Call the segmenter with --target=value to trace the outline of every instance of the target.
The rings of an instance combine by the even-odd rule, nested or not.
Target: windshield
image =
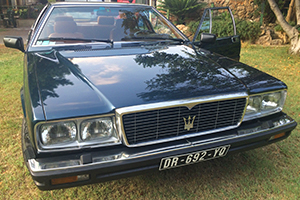
[[[172,40],[177,41],[186,39],[181,34],[152,8],[140,6],[141,7],[124,7],[92,6],[75,6],[71,7],[57,7],[53,9],[48,19],[42,29],[35,44],[38,45],[54,45],[68,43],[96,42],[127,41]]]

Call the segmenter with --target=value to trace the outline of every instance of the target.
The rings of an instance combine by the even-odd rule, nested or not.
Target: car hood
[[[228,94],[242,92],[250,92],[244,81],[239,79],[238,75],[231,72],[227,69],[220,66],[220,64],[212,60],[210,53],[201,50],[197,53],[191,48],[183,45],[173,46],[147,46],[146,47],[114,49],[91,51],[53,51],[45,53],[30,53],[29,58],[35,62],[37,85],[40,95],[39,101],[35,105],[41,105],[44,111],[46,120],[102,114],[112,112],[116,108],[158,102],[200,97],[203,96]],[[237,63],[233,61],[227,60],[227,66],[229,66],[228,62]],[[247,74],[244,70],[243,74]],[[244,69],[247,70],[254,68]]]

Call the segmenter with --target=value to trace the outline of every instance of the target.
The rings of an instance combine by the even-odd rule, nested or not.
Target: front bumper
[[[124,146],[111,150],[96,149],[66,156],[60,156],[48,158],[31,159],[26,163],[29,170],[36,185],[42,190],[49,190],[83,185],[123,178],[144,173],[150,170],[158,170],[161,159],[166,157],[184,154],[188,153],[217,147],[227,145],[231,145],[228,154],[239,152],[267,145],[271,143],[279,141],[288,137],[293,129],[297,126],[296,122],[284,113],[280,113],[271,116],[242,123],[238,128],[221,133],[202,136],[171,142],[164,144],[153,145],[142,147],[137,147],[129,148]],[[64,178],[62,182],[60,178]]]

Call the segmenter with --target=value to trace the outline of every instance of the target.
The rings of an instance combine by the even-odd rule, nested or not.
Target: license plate
[[[159,170],[163,170],[167,169],[174,168],[186,165],[197,163],[199,162],[217,158],[222,157],[226,155],[230,147],[230,145],[225,145],[227,146],[218,147],[210,149],[181,155],[164,158],[162,158],[160,163]]]

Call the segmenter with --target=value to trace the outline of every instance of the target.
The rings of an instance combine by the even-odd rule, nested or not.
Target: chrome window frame
[[[91,3],[85,4],[73,2],[69,4],[62,4],[60,5],[58,4],[50,6],[49,10],[44,17],[44,21],[43,22],[38,28],[37,32],[33,34],[33,39],[28,46],[35,47],[43,47],[62,46],[69,46],[69,44],[49,45],[37,45],[37,40],[39,37],[43,29],[49,18],[49,17],[55,8],[64,8],[69,7],[67,8],[78,7],[94,7],[98,5],[103,6],[108,6],[116,8],[120,8],[125,7],[123,8],[129,7],[127,8],[134,7],[141,7],[148,8],[152,10],[159,16],[165,20],[169,26],[173,27],[177,32],[185,41],[189,41],[189,39],[172,23],[157,10],[154,8],[150,6],[144,5],[131,5],[123,4],[103,3]],[[85,43],[83,44],[87,44],[89,43]]]

